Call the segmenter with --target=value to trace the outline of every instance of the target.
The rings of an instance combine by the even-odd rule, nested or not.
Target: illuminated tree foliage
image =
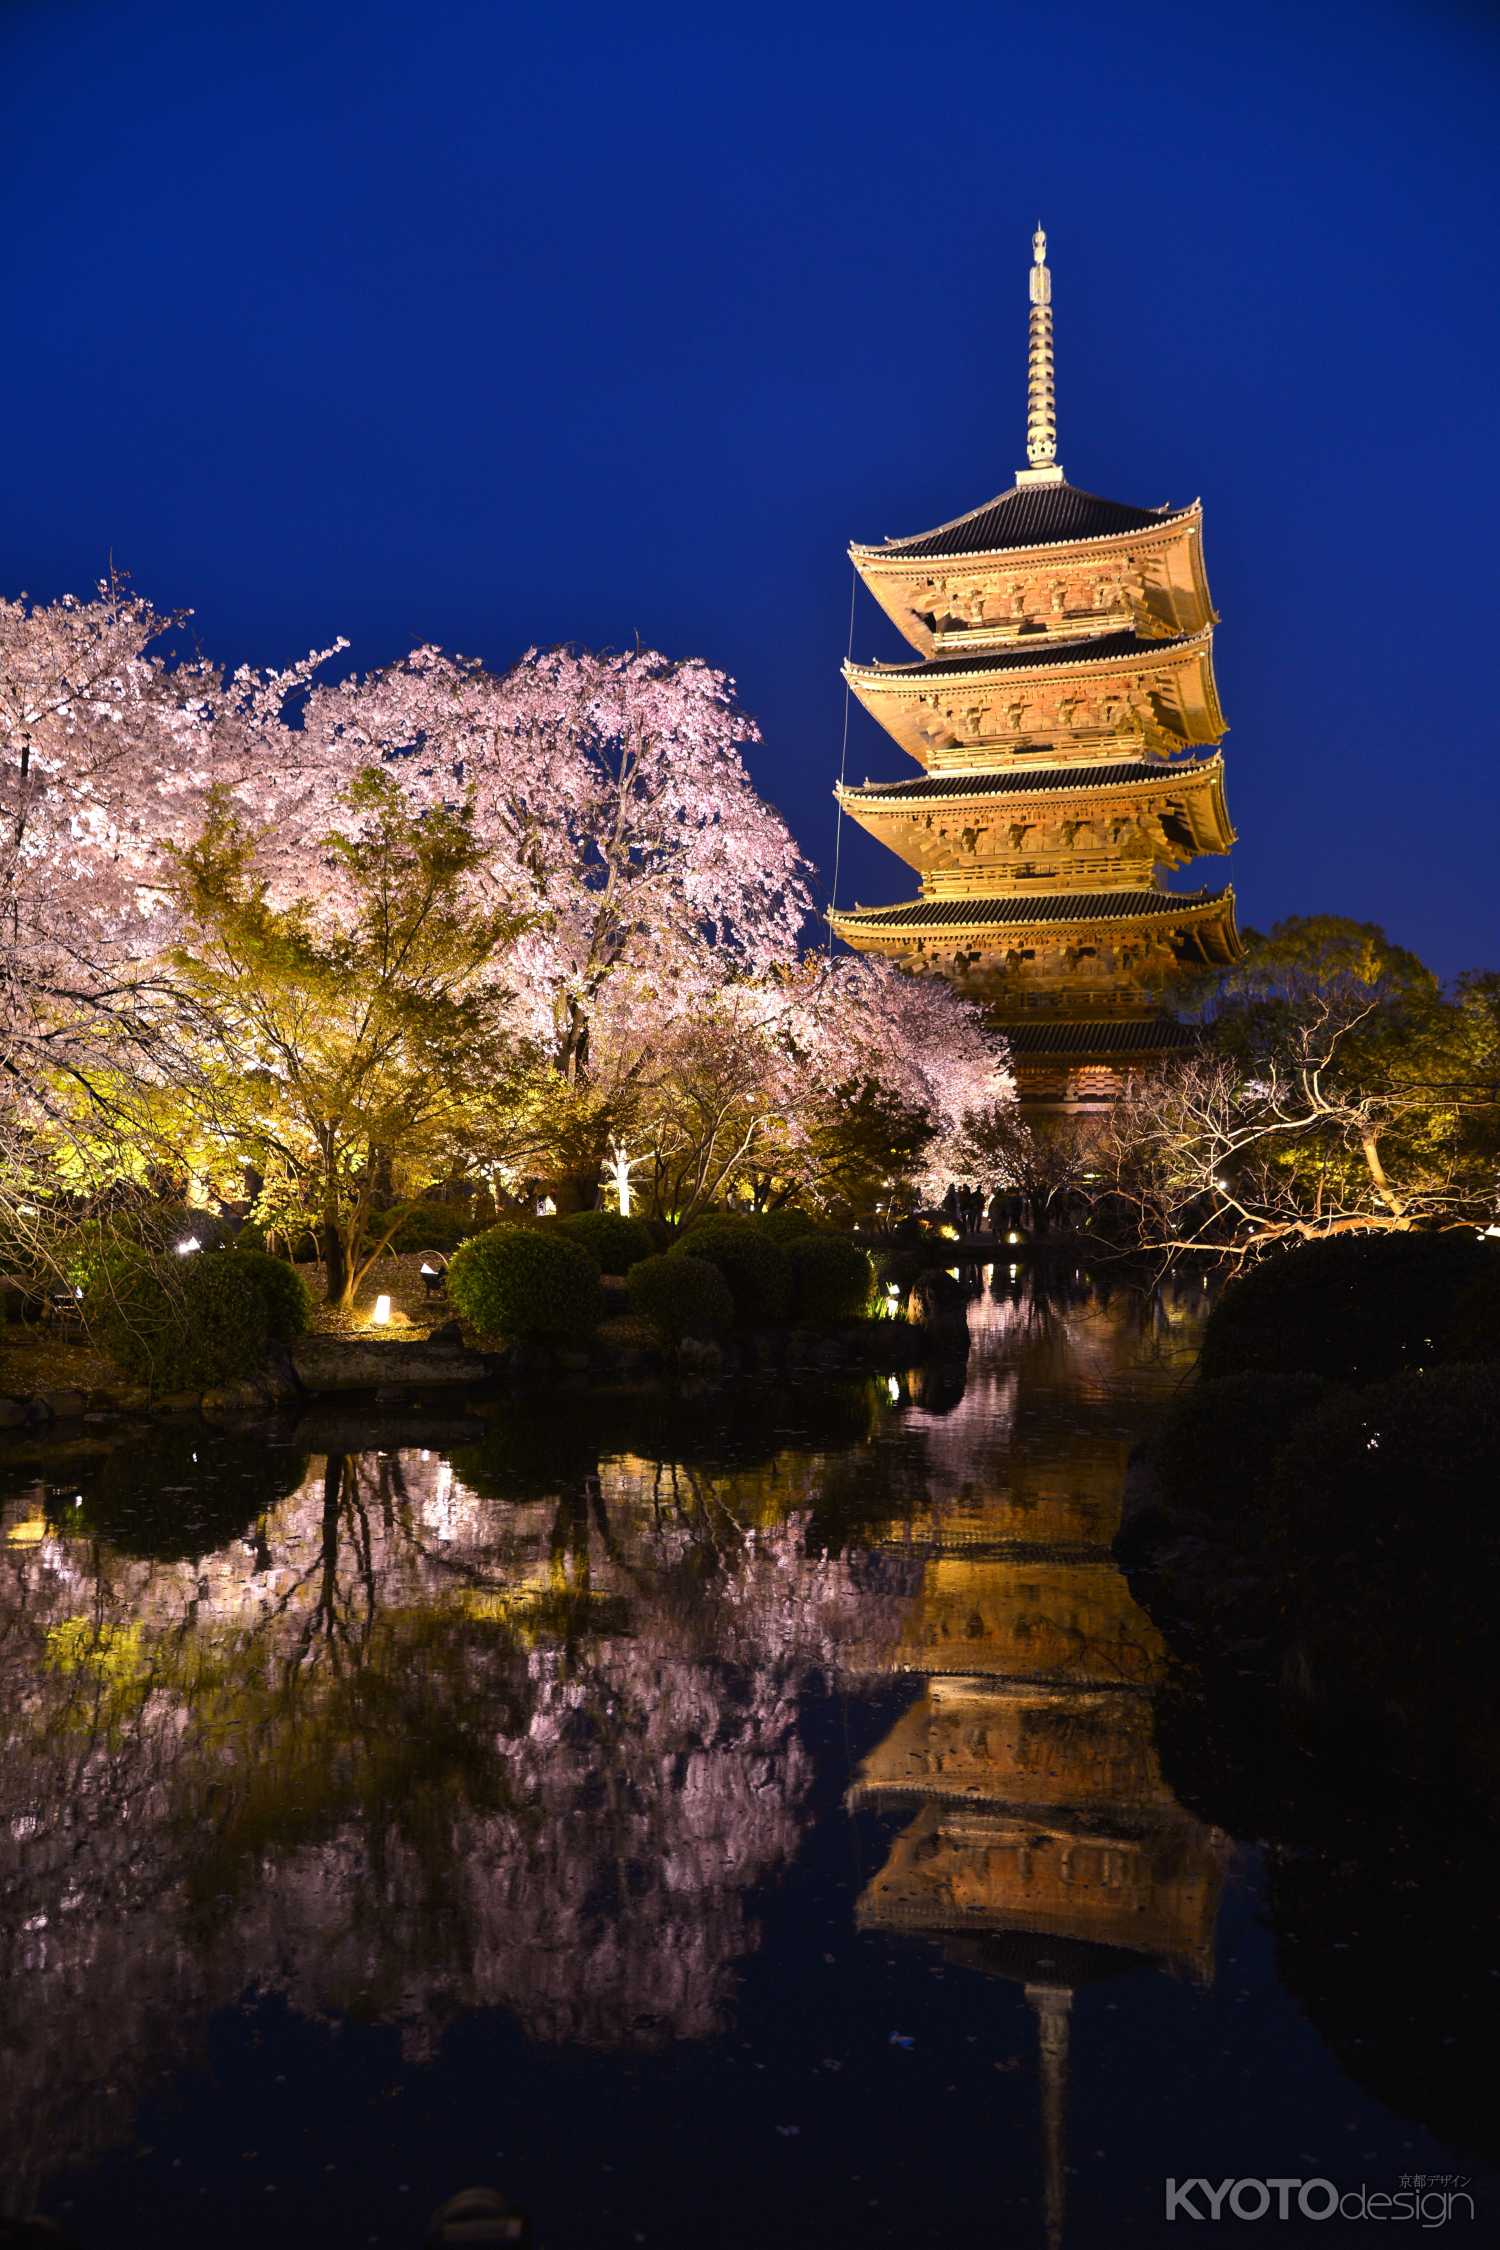
[[[947,1165],[966,1114],[1010,1093],[1001,1043],[944,986],[900,977],[886,965],[798,956],[811,875],[784,823],[755,793],[743,757],[758,736],[722,673],[639,649],[620,656],[534,649],[504,675],[428,648],[369,676],[321,677],[339,643],[282,672],[224,671],[168,647],[179,624],[112,582],[92,602],[0,605],[0,900],[8,941],[0,982],[0,1196],[10,1264],[62,1266],[53,1234],[130,1200],[245,1201],[271,1226],[312,1223],[322,1240],[333,1301],[347,1306],[390,1221],[425,1187],[467,1178],[504,1207],[546,1191],[567,1208],[611,1194],[677,1224],[716,1202],[797,1200],[850,1217],[910,1200]]]
[[[1136,1215],[1143,1238],[1172,1252],[1207,1250],[1248,1257],[1283,1240],[1493,1221],[1500,1156],[1500,978],[1467,976],[1447,990],[1412,954],[1390,944],[1378,927],[1327,916],[1287,920],[1250,944],[1245,962],[1225,980],[1205,1011],[1203,1043],[1186,1061],[1147,1080],[1111,1121],[1111,1183]]]
[[[342,823],[320,840],[339,877],[341,912],[319,914],[306,902],[276,907],[258,865],[259,836],[218,799],[200,839],[174,855],[172,893],[181,921],[171,958],[173,1003],[192,1064],[179,1074],[178,1093],[201,1134],[252,1163],[262,1179],[260,1214],[271,1221],[311,1220],[319,1232],[331,1302],[347,1307],[408,1209],[402,1195],[455,1164],[504,1100],[513,1062],[506,992],[497,975],[523,923],[507,909],[475,907],[464,886],[482,851],[466,810],[413,812],[388,772],[370,767],[344,791]]]

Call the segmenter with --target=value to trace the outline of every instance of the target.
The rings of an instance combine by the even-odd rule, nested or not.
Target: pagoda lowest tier
[[[840,807],[921,876],[919,897],[889,906],[834,911],[833,928],[851,947],[892,957],[911,970],[944,974],[1009,1028],[1022,1095],[1086,1107],[1116,1094],[1179,1041],[1161,1006],[1186,969],[1233,961],[1240,952],[1232,890],[1170,891],[1164,879],[1202,854],[1225,854],[1232,843],[1220,755],[1194,756],[1226,732],[1212,671],[1213,612],[1203,566],[1200,506],[1142,510],[1073,488],[1056,464],[1049,273],[1040,229],[1032,249],[1028,465],[1011,490],[928,534],[849,550],[861,579],[915,651],[918,662],[846,664],[848,689],[923,771],[913,780],[838,787]]]

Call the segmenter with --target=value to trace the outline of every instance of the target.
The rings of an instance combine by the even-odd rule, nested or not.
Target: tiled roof
[[[910,538],[888,541],[869,551],[918,560],[1020,549],[1126,533],[1169,522],[1189,511],[1179,508],[1145,509],[1101,498],[1065,483],[1014,487],[956,520]]]
[[[845,794],[864,800],[892,801],[898,805],[913,800],[1025,794],[1040,791],[1077,791],[1145,781],[1169,782],[1192,775],[1203,761],[1185,761],[1175,764],[1160,761],[1122,760],[1113,762],[1037,769],[1014,768],[969,774],[956,773],[864,785],[849,789]]]
[[[1048,636],[1029,636],[1000,648],[906,664],[865,666],[856,664],[852,669],[868,677],[914,685],[929,677],[1073,665],[1130,657],[1156,659],[1179,650],[1201,636],[1146,638],[1126,629],[1086,639],[1063,640]]]
[[[1177,1051],[1196,1044],[1202,1035],[1195,1027],[1158,1019],[1147,1021],[1032,1021],[1001,1025],[1013,1055],[1019,1058]]]
[[[1149,889],[1081,894],[1049,892],[1042,895],[920,900],[836,916],[862,927],[886,929],[930,924],[969,927],[988,925],[1136,919],[1198,910],[1221,901],[1226,895],[1223,891],[1176,894]]]

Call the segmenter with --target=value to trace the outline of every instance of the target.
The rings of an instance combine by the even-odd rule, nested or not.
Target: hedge
[[[1362,1384],[1381,1381],[1418,1367],[1496,1356],[1500,1338],[1491,1315],[1500,1303],[1500,1249],[1467,1229],[1439,1233],[1363,1234],[1312,1242],[1273,1255],[1230,1284],[1212,1311],[1204,1333],[1200,1364],[1205,1379],[1245,1372],[1318,1374],[1329,1380]]]
[[[141,1255],[113,1260],[96,1274],[84,1297],[84,1315],[91,1337],[129,1376],[164,1391],[202,1389],[256,1372],[274,1348],[288,1345],[308,1324],[311,1299],[299,1275],[285,1262],[251,1249],[152,1258]]]
[[[1175,1514],[1221,1528],[1226,1536],[1252,1546],[1267,1528],[1267,1494],[1278,1457],[1326,1394],[1329,1386],[1315,1375],[1299,1374],[1244,1374],[1199,1382],[1181,1394],[1149,1443],[1148,1460],[1162,1503]]]
[[[680,1342],[684,1336],[708,1337],[732,1325],[736,1308],[729,1284],[716,1265],[691,1253],[675,1251],[646,1258],[633,1266],[625,1277],[631,1305],[636,1313],[650,1320],[669,1342]]]
[[[1300,1570],[1336,1565],[1353,1556],[1357,1579],[1393,1569],[1400,1578],[1435,1561],[1462,1579],[1461,1555],[1491,1573],[1500,1552],[1500,1379],[1492,1366],[1452,1366],[1413,1372],[1377,1388],[1333,1393],[1300,1423],[1293,1442],[1282,1449],[1269,1484],[1272,1527],[1297,1557]],[[1316,1575],[1311,1582],[1315,1598],[1331,1581]],[[1485,1588],[1485,1600],[1493,1605],[1493,1580]]]
[[[455,1252],[447,1273],[447,1296],[465,1322],[480,1334],[523,1340],[576,1341],[589,1337],[603,1314],[603,1298],[597,1264],[584,1248],[556,1233],[515,1225],[500,1225],[470,1239]]]
[[[793,1281],[795,1318],[807,1324],[824,1324],[861,1319],[870,1311],[874,1272],[868,1253],[843,1236],[811,1234],[791,1241],[786,1246]]]
[[[635,1265],[653,1254],[654,1245],[650,1231],[643,1220],[600,1209],[569,1214],[557,1222],[557,1231],[580,1246],[593,1258],[601,1273],[608,1275],[624,1275]]]
[[[807,1212],[795,1206],[788,1206],[759,1216],[755,1221],[767,1237],[785,1248],[818,1232],[817,1223]]]
[[[792,1300],[792,1271],[787,1252],[767,1234],[761,1221],[751,1217],[725,1213],[712,1215],[694,1224],[668,1255],[687,1255],[715,1266],[729,1286],[737,1322],[751,1326],[774,1325],[787,1320]]]

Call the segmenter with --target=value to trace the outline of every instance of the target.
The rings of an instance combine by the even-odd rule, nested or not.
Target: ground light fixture
[[[391,1319],[391,1298],[389,1294],[379,1294],[376,1299],[372,1320],[373,1325],[388,1325]]]
[[[176,1253],[180,1256],[185,1256],[200,1250],[202,1246],[199,1238],[192,1236],[175,1245]]]

